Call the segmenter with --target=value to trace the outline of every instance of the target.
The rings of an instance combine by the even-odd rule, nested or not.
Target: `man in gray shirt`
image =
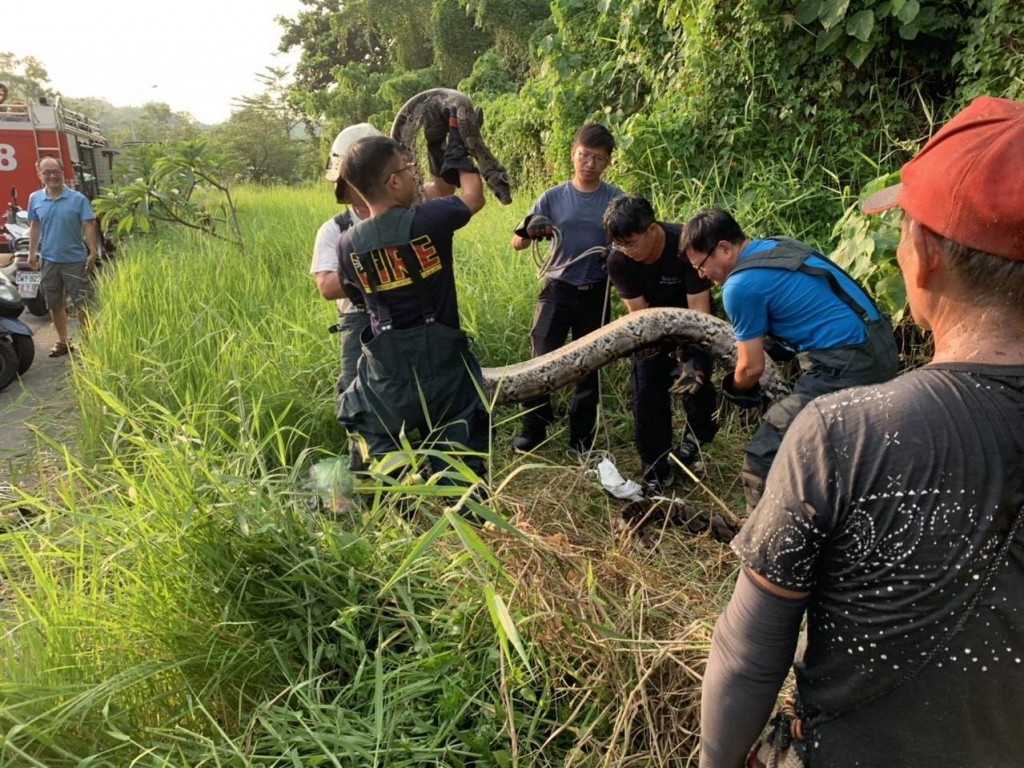
[[[574,174],[572,180],[545,191],[531,209],[524,232],[518,229],[510,244],[515,251],[525,249],[535,240],[551,238],[556,227],[560,235],[553,243],[551,256],[537,304],[531,330],[531,355],[536,357],[560,348],[570,335],[575,340],[597,329],[607,322],[610,310],[603,256],[608,244],[602,225],[602,216],[609,202],[624,193],[620,189],[601,180],[615,146],[614,138],[604,126],[588,122],[576,132],[572,148]],[[589,450],[593,443],[599,397],[599,376],[596,372],[577,383],[569,412],[570,447],[581,452]],[[554,420],[550,399],[543,397],[526,403],[522,429],[512,445],[519,452],[530,452],[546,439],[546,429]]]

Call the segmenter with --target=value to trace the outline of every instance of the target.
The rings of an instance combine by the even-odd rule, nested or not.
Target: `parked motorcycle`
[[[12,282],[0,272],[0,390],[4,389],[17,377],[28,371],[34,361],[35,347],[31,329],[23,322],[17,319],[24,309],[24,302]]]
[[[13,254],[12,263],[2,271],[14,282],[19,293],[24,301],[24,305],[33,316],[40,317],[48,315],[48,309],[44,296],[40,289],[41,271],[29,268],[29,243],[27,213],[18,209],[13,216],[9,214],[6,222],[3,226]]]
[[[46,316],[49,311],[43,293],[40,289],[41,277],[41,271],[29,267],[28,244],[27,237],[23,245],[19,243],[18,249],[15,254],[14,263],[16,269],[14,277],[14,282],[27,310],[34,316],[39,317]]]

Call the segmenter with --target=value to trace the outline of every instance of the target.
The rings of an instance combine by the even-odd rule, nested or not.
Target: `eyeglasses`
[[[694,266],[695,271],[701,271],[708,260],[715,254],[721,244],[719,243],[708,252],[705,256],[700,262],[700,263]]]
[[[641,233],[633,236],[630,242],[617,241],[613,241],[614,248],[628,255],[635,255],[647,236],[650,230],[646,229]]]
[[[596,167],[603,168],[610,162],[610,157],[606,155],[594,154],[581,150],[577,150],[577,158],[581,164],[593,163]]]
[[[58,169],[52,169],[50,170],[43,170],[39,172],[41,176],[62,176],[63,172]]]
[[[414,173],[413,169],[417,166],[415,162],[409,162],[400,167],[389,175],[389,177],[395,175],[402,173],[404,171],[409,171],[410,173]]]

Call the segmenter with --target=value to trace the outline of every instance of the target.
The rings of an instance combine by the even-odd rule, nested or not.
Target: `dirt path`
[[[0,484],[18,479],[14,475],[33,464],[39,448],[33,426],[47,435],[59,439],[67,435],[75,417],[75,404],[71,386],[70,367],[73,363],[69,357],[50,358],[46,355],[58,336],[49,318],[36,318],[26,312],[19,318],[33,329],[36,354],[32,367],[21,377],[0,393],[0,423],[3,431],[0,440]],[[77,329],[72,319],[72,337]]]

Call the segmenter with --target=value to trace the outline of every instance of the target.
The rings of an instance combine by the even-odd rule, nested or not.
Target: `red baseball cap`
[[[972,249],[1015,261],[1024,260],[1024,103],[984,95],[976,99],[947,123],[902,170],[901,183],[872,194],[862,204],[862,210],[868,215],[899,206],[911,217],[942,237]]]

